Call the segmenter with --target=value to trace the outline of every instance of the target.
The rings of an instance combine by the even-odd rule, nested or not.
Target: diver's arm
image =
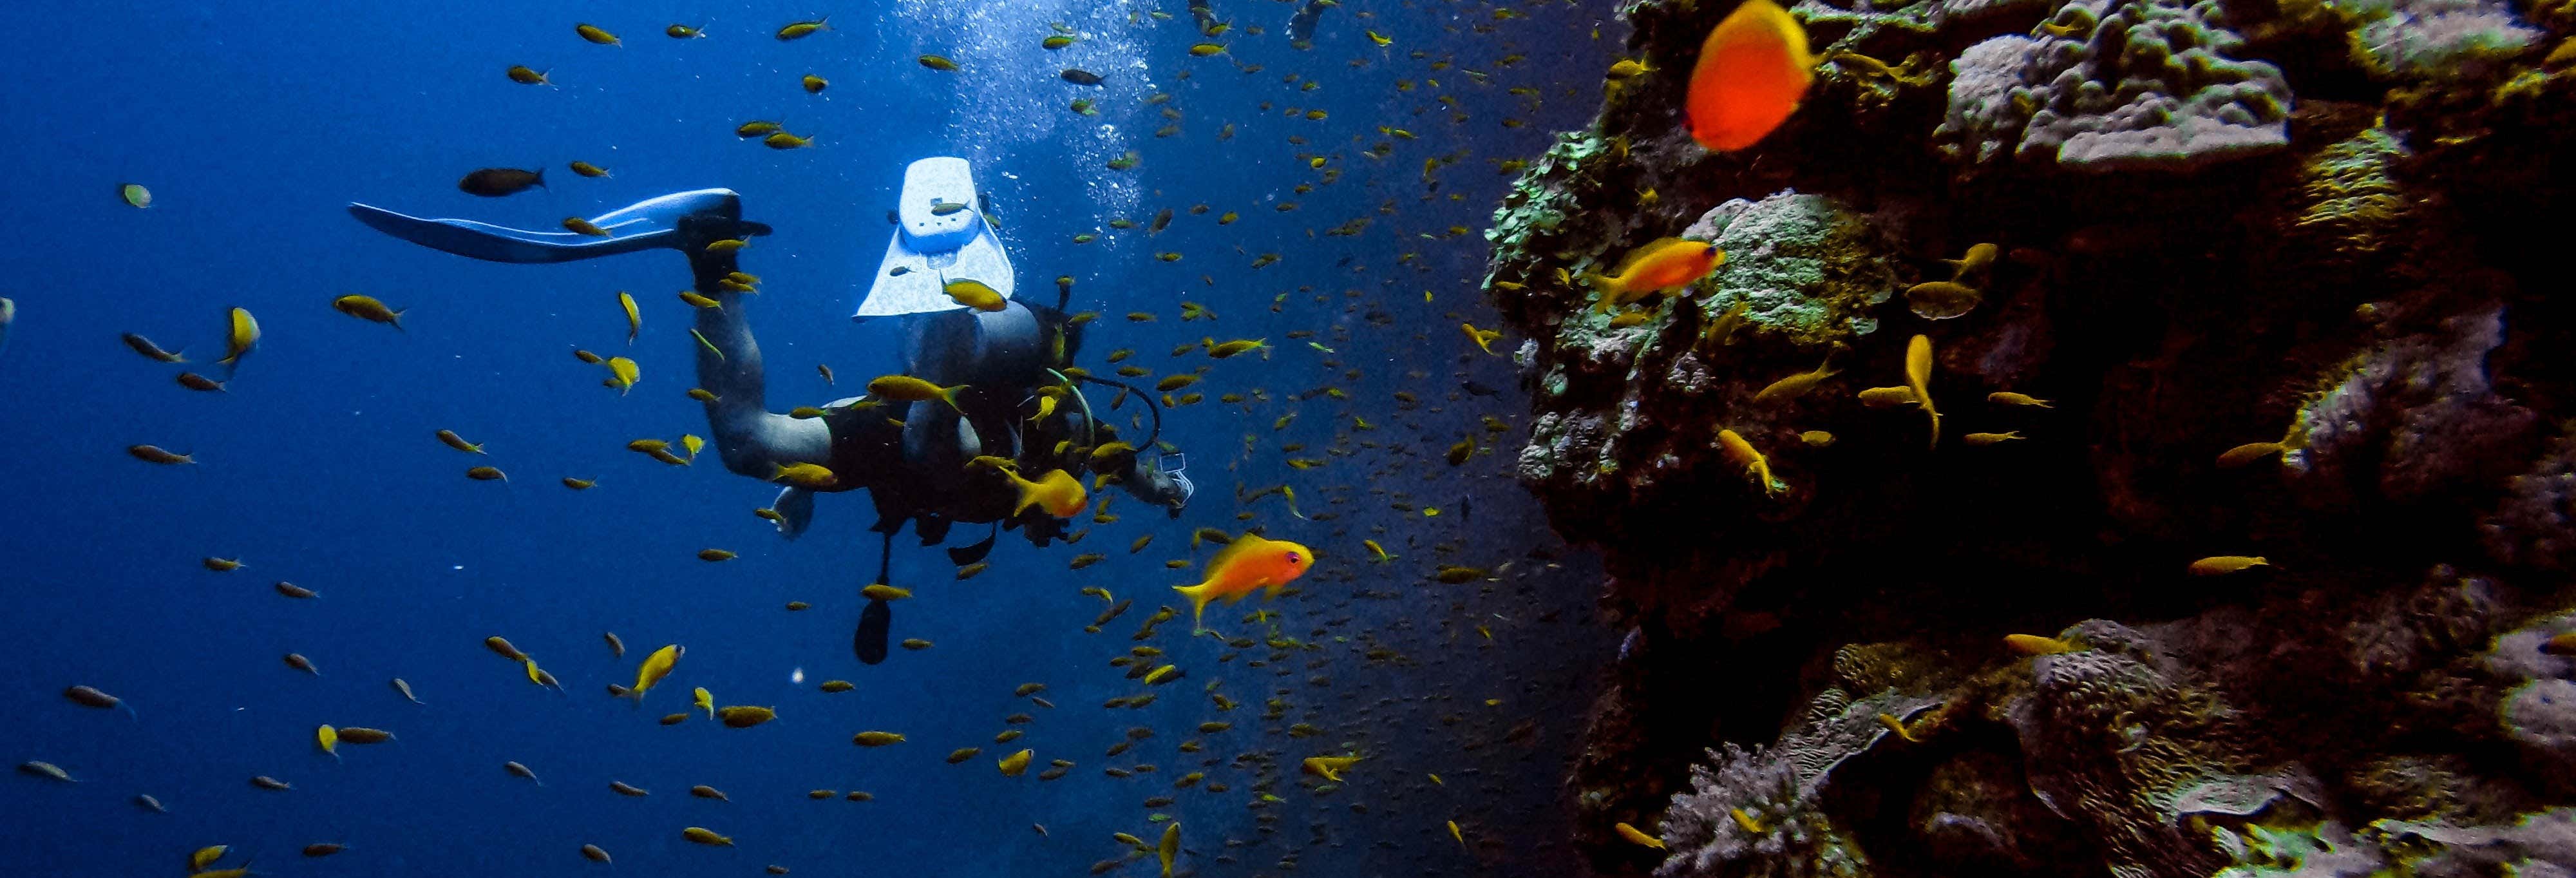
[[[766,411],[762,357],[744,314],[749,294],[723,291],[715,282],[734,269],[732,258],[693,260],[699,292],[717,300],[720,307],[696,309],[695,331],[703,341],[693,340],[699,385],[717,398],[705,404],[716,446],[728,471],[764,480],[772,478],[780,465],[829,460],[832,437],[823,419],[798,419]]]

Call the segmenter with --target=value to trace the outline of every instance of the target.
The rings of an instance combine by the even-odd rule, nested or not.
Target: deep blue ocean
[[[1324,12],[1307,51],[1288,45],[1293,2],[1215,0],[1225,54],[1193,57],[1203,35],[1183,2],[457,3],[428,4],[39,3],[15,9],[0,108],[12,245],[0,251],[0,292],[18,304],[0,360],[0,571],[10,635],[0,639],[0,756],[60,765],[76,785],[15,771],[0,781],[0,861],[13,876],[181,876],[195,848],[232,845],[217,865],[276,875],[595,875],[580,846],[598,844],[622,875],[1011,875],[1158,874],[1111,833],[1157,839],[1161,814],[1184,825],[1179,872],[1203,875],[1539,875],[1565,870],[1562,765],[1611,634],[1591,623],[1590,561],[1556,541],[1511,474],[1528,408],[1510,359],[1477,351],[1457,323],[1495,324],[1477,291],[1489,214],[1512,180],[1496,162],[1536,156],[1553,130],[1583,126],[1623,30],[1603,5],[1348,1]],[[960,582],[940,550],[896,541],[894,636],[934,642],[868,667],[852,658],[850,631],[880,553],[861,494],[824,495],[810,534],[788,543],[753,513],[777,492],[713,462],[673,468],[625,450],[628,439],[709,433],[691,387],[685,264],[669,250],[557,265],[486,264],[402,243],[352,221],[348,202],[539,229],[671,191],[727,186],[775,233],[744,252],[773,410],[834,400],[895,367],[892,325],[847,319],[891,229],[884,218],[907,162],[940,154],[971,159],[1026,289],[1075,276],[1074,310],[1097,310],[1084,364],[1122,347],[1159,373],[1205,362],[1166,354],[1201,337],[1270,339],[1272,355],[1222,361],[1163,434],[1188,455],[1199,498],[1177,521],[1123,497],[1081,545],[1038,548],[1006,533],[983,576]],[[1233,650],[1172,623],[1150,641],[1188,674],[1143,710],[1100,705],[1147,688],[1110,665],[1155,605],[1175,604],[1192,529],[1257,526],[1321,556],[1292,598],[1208,611],[1220,629],[1266,605],[1295,648]],[[230,307],[256,313],[266,335],[219,394],[175,385],[180,369],[213,370]],[[658,723],[696,688],[780,714],[758,728]],[[662,643],[687,646],[677,672],[639,708],[603,693]],[[547,188],[490,200],[458,191],[461,174],[493,166],[546,169]],[[1000,776],[992,760],[1021,747],[1078,764],[1061,780]],[[622,397],[573,348],[637,359],[643,381]],[[773,151],[732,131],[749,119],[779,119],[814,146]],[[391,729],[395,743],[317,750],[317,724]],[[407,310],[401,332],[332,310],[352,292]],[[482,646],[504,635],[563,681],[552,692]],[[1354,752],[1368,757],[1326,792],[1298,760]],[[1084,585],[1138,601],[1097,635],[1081,630],[1103,606]],[[137,357],[121,332],[185,351],[185,367]],[[153,466],[126,453],[144,442],[194,456],[195,465]],[[1437,564],[1499,568],[1495,582],[1435,582]],[[121,696],[134,714],[72,704],[73,684]],[[1312,520],[1243,493],[1286,483]],[[829,30],[789,43],[772,32],[829,13]],[[642,303],[642,331],[629,345],[618,290]],[[861,729],[903,732],[903,746],[854,748]],[[1471,433],[1487,451],[1452,467],[1443,452]],[[1177,211],[1161,235],[1106,226]],[[685,842],[686,825],[732,836],[730,849]],[[480,458],[441,446],[441,428],[486,445]],[[1082,37],[1060,52],[1039,47],[1059,21]],[[576,22],[613,31],[622,47],[582,42]],[[1139,725],[1155,732],[1118,757],[1102,754]],[[552,86],[510,82],[511,64],[544,71]],[[1057,77],[1076,65],[1106,76],[1097,88]],[[1180,321],[1184,298],[1214,310],[1215,321]],[[149,187],[148,209],[119,199],[124,182]],[[613,174],[585,180],[564,169],[578,159]],[[1053,710],[1012,694],[1035,681]],[[1367,564],[1366,538],[1401,557]],[[510,482],[467,480],[484,463]],[[1360,235],[1322,232],[1366,216]]]

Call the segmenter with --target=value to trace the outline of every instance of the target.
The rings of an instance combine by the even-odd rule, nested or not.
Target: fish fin
[[[1193,626],[1196,630],[1201,627],[1205,607],[1210,599],[1214,587],[1212,583],[1203,582],[1193,586],[1176,586],[1172,588],[1193,604]]]

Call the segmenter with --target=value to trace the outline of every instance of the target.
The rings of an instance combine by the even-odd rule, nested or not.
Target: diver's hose
[[[1096,445],[1096,418],[1086,396],[1079,389],[1069,377],[1054,368],[1045,370],[1073,393],[1085,417],[1086,436],[1085,443],[1087,447]]]
[[[1158,439],[1162,424],[1160,407],[1148,392],[1124,382],[1085,375],[1076,380],[1120,387],[1135,394],[1148,405],[1154,416],[1154,427],[1144,443],[1137,446],[1139,451],[1153,446]],[[1088,410],[1086,401],[1086,414]]]

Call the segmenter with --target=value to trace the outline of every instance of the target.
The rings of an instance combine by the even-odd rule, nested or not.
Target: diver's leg
[[[829,460],[832,439],[823,419],[796,419],[766,410],[762,355],[748,325],[746,311],[749,294],[726,291],[719,282],[738,269],[733,254],[705,254],[702,244],[689,252],[697,292],[718,302],[718,308],[696,308],[693,343],[699,386],[715,395],[715,400],[704,403],[718,450],[727,470],[761,479],[772,478],[778,465]]]

